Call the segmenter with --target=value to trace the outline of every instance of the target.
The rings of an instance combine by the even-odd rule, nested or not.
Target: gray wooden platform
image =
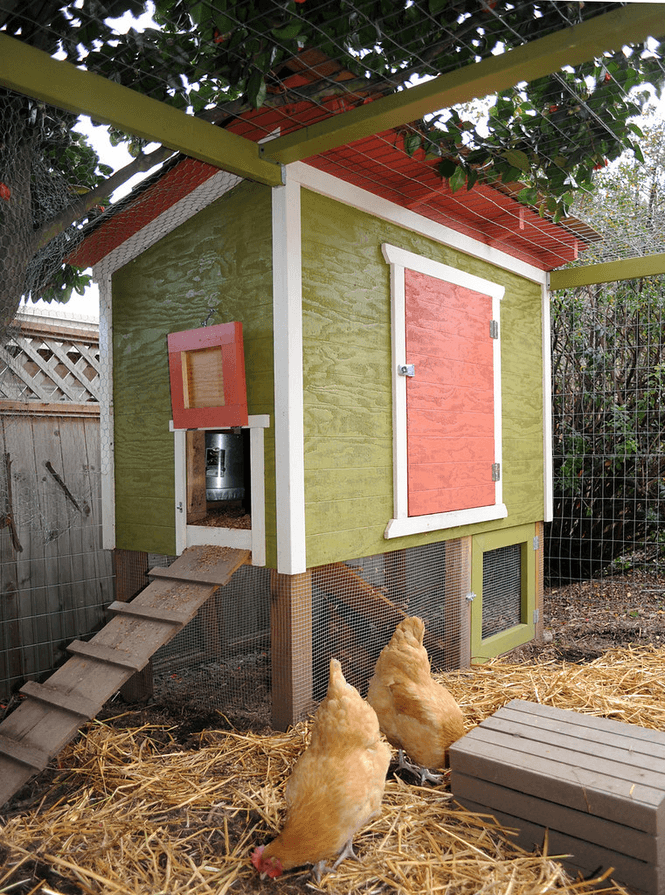
[[[129,603],[115,602],[108,608],[114,617],[89,642],[75,641],[66,648],[72,656],[43,685],[29,680],[20,691],[26,698],[0,725],[0,805],[5,803],[32,776],[45,768],[48,763],[77,732],[83,722],[94,717],[108,699],[135,673],[146,665],[153,654],[189,622],[214,591],[227,583],[236,570],[248,560],[250,551],[210,546],[190,547],[167,569],[155,569],[148,573],[154,580]]]
[[[549,855],[567,855],[563,862],[573,874],[593,875],[613,867],[612,878],[650,895],[665,895],[665,733],[607,719],[514,699],[454,744],[450,749],[451,789],[456,799],[470,810],[491,814],[503,825],[519,830],[517,842],[526,849],[541,847],[547,830]]]

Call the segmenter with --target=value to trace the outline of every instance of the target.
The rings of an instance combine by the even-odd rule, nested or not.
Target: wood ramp
[[[187,624],[215,590],[226,584],[238,568],[249,559],[250,551],[211,546],[196,546],[188,549],[167,568],[154,568],[148,573],[152,582],[129,603],[113,602],[108,609],[115,616],[88,642],[75,640],[66,649],[71,656],[43,685],[30,680],[20,689],[25,699],[0,725],[0,806],[34,775],[43,770],[51,759],[74,737],[82,724],[95,716],[110,697],[136,672],[144,668],[153,654]]]

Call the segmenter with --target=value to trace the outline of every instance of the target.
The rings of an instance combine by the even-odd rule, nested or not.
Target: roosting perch
[[[333,563],[312,570],[312,584],[340,600],[380,628],[386,628],[391,634],[398,623],[407,617],[407,613],[397,606],[377,588],[371,585],[344,563]],[[427,630],[423,641],[434,666],[444,666],[446,661],[446,646]]]

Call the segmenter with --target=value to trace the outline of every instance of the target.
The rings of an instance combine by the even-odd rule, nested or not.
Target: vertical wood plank
[[[272,674],[272,726],[278,730],[284,730],[301,719],[312,706],[312,601],[311,570],[291,576],[271,571],[271,644]]]
[[[405,611],[407,611],[407,589],[406,566],[406,554],[404,550],[396,550],[384,554],[384,560],[385,578],[388,591],[387,595],[391,602]]]
[[[451,650],[447,657],[451,668],[467,668],[471,662],[470,635],[470,617],[471,605],[465,597],[471,592],[471,558],[472,538],[468,536],[446,543],[446,578],[445,591],[446,597],[445,616],[446,644],[451,643]],[[449,638],[449,632],[454,632],[454,636]]]
[[[23,662],[21,646],[21,630],[19,618],[20,599],[18,577],[17,549],[21,542],[12,536],[12,527],[15,523],[15,509],[13,500],[9,503],[9,490],[6,479],[7,470],[11,476],[11,463],[5,464],[5,457],[7,446],[5,435],[6,417],[0,417],[0,483],[3,492],[7,497],[7,504],[3,509],[6,517],[0,529],[0,699],[5,701],[10,698],[13,684],[23,677]]]
[[[113,558],[115,585],[115,599],[122,602],[128,602],[148,585],[148,554],[144,552],[119,549],[114,549]],[[136,673],[122,686],[120,691],[124,700],[129,703],[142,701],[148,699],[153,694],[153,665],[152,658],[141,671]]]
[[[187,503],[186,512],[188,524],[192,524],[204,518],[206,514],[206,479],[205,432],[201,430],[191,430],[186,432],[186,485]]]
[[[537,610],[538,620],[535,625],[534,636],[535,640],[542,640],[544,629],[544,563],[545,541],[545,531],[544,522],[535,522],[535,534],[538,539],[538,548],[536,552],[535,563],[535,609]]]

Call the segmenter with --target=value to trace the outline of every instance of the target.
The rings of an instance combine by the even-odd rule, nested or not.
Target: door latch
[[[410,377],[415,377],[415,366],[412,364],[399,364],[398,367],[398,373],[403,376]]]

